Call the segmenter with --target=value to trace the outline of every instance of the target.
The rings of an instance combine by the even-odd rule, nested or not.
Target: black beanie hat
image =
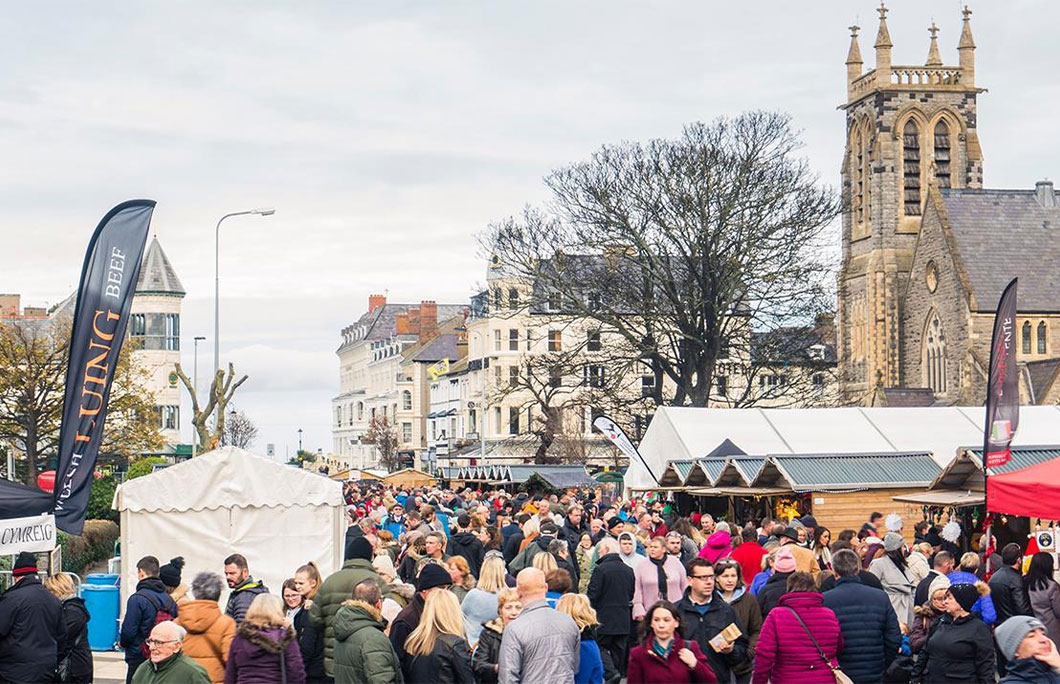
[[[15,563],[12,567],[12,573],[13,577],[19,577],[32,574],[37,574],[38,571],[36,558],[34,554],[23,551],[18,554]]]
[[[963,609],[970,612],[973,606],[979,598],[979,592],[976,585],[968,583],[952,584],[949,589],[954,598]]]
[[[452,584],[452,578],[449,572],[440,565],[433,563],[427,563],[421,570],[416,582],[416,587],[417,591],[423,591],[434,587],[443,586],[448,586]]]
[[[181,571],[185,564],[184,558],[179,556],[174,558],[168,563],[160,567],[159,576],[165,586],[170,587],[178,587],[181,583]]]
[[[359,559],[371,561],[373,552],[371,544],[364,536],[354,538],[347,546],[346,551],[346,560],[355,559]]]

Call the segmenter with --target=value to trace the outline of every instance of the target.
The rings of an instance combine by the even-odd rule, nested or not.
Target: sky
[[[111,206],[129,198],[157,199],[153,228],[187,289],[182,322],[184,366],[192,367],[192,337],[201,334],[199,370],[213,365],[213,227],[225,212],[275,206],[275,216],[229,218],[220,231],[221,358],[250,376],[234,402],[259,425],[258,451],[273,443],[279,457],[297,450],[300,427],[306,449],[330,449],[330,398],[337,393],[339,331],[365,312],[369,293],[387,293],[391,302],[465,303],[486,274],[476,236],[491,223],[547,199],[541,180],[552,169],[584,159],[603,144],[678,136],[683,125],[763,108],[788,112],[805,143],[804,153],[823,182],[837,187],[843,144],[847,26],[859,22],[866,69],[874,64],[875,4],[864,0],[735,3],[697,0],[362,2],[60,2],[11,4],[0,27],[0,263],[0,291],[22,293],[24,305],[54,304],[73,291],[93,226]],[[978,115],[986,187],[1032,188],[1035,180],[1060,174],[1060,140],[1053,121],[1060,101],[1055,26],[1060,25],[1060,3],[1041,1],[984,2],[971,2],[977,51]],[[953,0],[893,0],[888,15],[895,64],[922,64],[928,54],[928,25],[936,20],[944,63],[956,65],[961,5]]]

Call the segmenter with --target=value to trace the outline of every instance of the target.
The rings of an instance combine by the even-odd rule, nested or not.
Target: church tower
[[[969,9],[964,8],[957,66],[943,66],[937,42],[938,29],[932,22],[927,57],[923,65],[892,65],[892,43],[886,20],[888,10],[881,1],[875,47],[875,69],[864,72],[857,26],[852,26],[847,63],[846,141],[841,173],[843,205],[842,228],[842,264],[839,276],[838,345],[841,392],[846,403],[867,404],[878,387],[905,387],[901,371],[901,301],[906,288],[928,186],[933,182],[941,188],[979,188],[982,184],[982,157],[976,130],[976,99],[981,90],[975,86],[974,50]],[[918,378],[908,380],[919,387]]]

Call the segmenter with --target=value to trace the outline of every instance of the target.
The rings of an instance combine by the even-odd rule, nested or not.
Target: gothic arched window
[[[867,158],[866,141],[863,129],[860,125],[855,127],[852,135],[853,151],[853,172],[852,205],[855,223],[862,224],[865,220],[865,194],[866,178],[865,167]]]
[[[1047,348],[1046,339],[1047,327],[1045,321],[1040,321],[1037,327],[1037,353],[1042,355],[1046,354]]]
[[[1029,321],[1025,321],[1021,328],[1022,348],[1022,354],[1030,354],[1032,346],[1031,333],[1031,325]]]
[[[939,121],[936,125],[934,131],[934,157],[936,178],[939,188],[951,188],[951,173],[950,138],[949,129],[945,122]]]
[[[945,394],[947,390],[946,351],[946,344],[941,322],[937,314],[932,312],[925,330],[923,359],[925,384],[936,394]]]
[[[920,148],[917,124],[911,120],[905,123],[903,130],[903,194],[904,216],[918,216],[921,212],[920,204],[921,200],[920,185]]]

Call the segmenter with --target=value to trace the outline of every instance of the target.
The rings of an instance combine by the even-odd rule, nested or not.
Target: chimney
[[[378,308],[385,306],[387,302],[387,298],[386,295],[378,294],[370,294],[368,302],[368,313],[372,313]]]
[[[419,336],[421,331],[421,312],[419,308],[410,308],[408,312],[409,328],[409,334],[415,335]]]
[[[398,313],[395,318],[395,334],[400,335],[407,335],[411,333],[410,318],[408,313]]]
[[[1052,181],[1046,179],[1036,183],[1035,189],[1036,199],[1043,208],[1056,208],[1057,202]]]
[[[422,300],[419,308],[420,316],[420,334],[422,338],[431,335],[437,330],[438,324],[438,310],[436,302],[432,300]]]

